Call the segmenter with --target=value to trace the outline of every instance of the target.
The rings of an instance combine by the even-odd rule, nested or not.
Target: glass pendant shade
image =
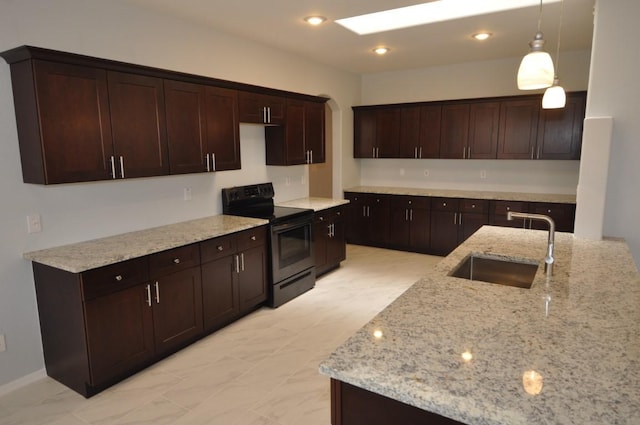
[[[542,101],[542,109],[553,109],[564,108],[566,104],[566,95],[565,91],[563,87],[559,86],[559,79],[555,78],[552,86],[546,89]]]
[[[555,74],[553,62],[551,56],[542,49],[544,44],[542,32],[538,32],[533,41],[529,43],[531,47],[531,51],[522,59],[517,76],[517,85],[519,90],[535,90],[550,87],[553,83]]]

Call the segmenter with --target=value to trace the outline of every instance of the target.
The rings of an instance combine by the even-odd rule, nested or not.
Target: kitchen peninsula
[[[320,372],[332,378],[332,425],[421,423],[427,415],[436,423],[495,424],[637,424],[640,416],[640,277],[625,242],[618,240],[593,241],[576,239],[569,233],[556,233],[554,275],[547,281],[541,265],[529,290],[447,276],[471,253],[494,253],[517,259],[531,259],[541,262],[547,245],[547,232],[485,226],[439,263],[433,272],[421,279],[341,346],[320,365]]]

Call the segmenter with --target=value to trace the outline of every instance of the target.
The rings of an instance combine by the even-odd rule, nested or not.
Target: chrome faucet
[[[545,259],[545,272],[547,277],[551,277],[553,273],[554,255],[553,257],[554,245],[555,223],[551,217],[545,215],[515,212],[509,211],[507,214],[507,220],[512,220],[515,218],[520,218],[543,221],[547,222],[549,226],[548,242],[547,253]]]

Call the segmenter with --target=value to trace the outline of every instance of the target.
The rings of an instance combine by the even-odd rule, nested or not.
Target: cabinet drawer
[[[440,211],[444,211],[457,212],[459,207],[459,199],[451,198],[431,198],[431,206],[432,210]]]
[[[550,216],[555,220],[562,220],[573,219],[573,212],[574,206],[570,204],[544,203],[531,203],[529,206],[529,212],[533,213],[546,215]]]
[[[154,254],[149,256],[149,268],[150,278],[166,275],[178,271],[200,265],[199,244],[192,244]]]
[[[314,220],[316,223],[323,222],[332,222],[345,217],[345,206],[338,206],[316,212],[314,216]]]
[[[259,246],[265,245],[267,236],[267,226],[263,226],[241,232],[236,234],[238,251],[244,251],[254,247]]]
[[[231,255],[235,254],[237,251],[236,234],[211,239],[200,243],[201,257],[201,262],[203,263],[208,262]]]
[[[148,281],[148,268],[147,257],[142,257],[106,266],[96,269],[86,271],[81,274],[83,297],[86,300],[121,290]]]
[[[413,197],[402,196],[400,202],[402,202],[403,206],[407,208],[411,208],[430,209],[430,197]]]
[[[484,200],[470,199],[464,199],[460,201],[460,212],[467,213],[472,213],[487,214],[489,209],[488,206],[488,201]]]
[[[506,216],[509,211],[518,212],[528,212],[527,203],[519,201],[492,201],[493,205],[491,211],[493,215],[498,216]]]

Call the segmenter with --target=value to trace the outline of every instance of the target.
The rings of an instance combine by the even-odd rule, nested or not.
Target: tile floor
[[[22,425],[151,424],[194,425],[198,424],[253,425],[330,425],[329,378],[318,373],[318,364],[351,334],[367,322],[439,261],[438,257],[349,245],[346,260],[340,268],[320,278],[314,289],[277,309],[263,308],[120,383],[87,400],[53,380],[46,378],[10,393],[0,398],[0,425]]]

